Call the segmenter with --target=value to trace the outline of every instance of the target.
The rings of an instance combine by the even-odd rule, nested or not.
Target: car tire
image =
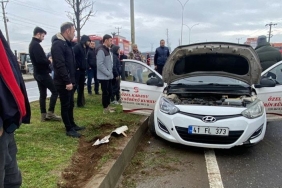
[[[149,117],[148,121],[148,125],[150,133],[154,136],[158,136],[156,134],[154,122],[154,110]]]

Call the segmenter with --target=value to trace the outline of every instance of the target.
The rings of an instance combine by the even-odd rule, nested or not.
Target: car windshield
[[[175,84],[193,85],[203,85],[207,84],[222,85],[238,85],[246,87],[249,85],[241,81],[231,78],[220,76],[195,76],[197,77],[193,77],[185,78],[181,79],[174,82],[171,84],[177,85]]]

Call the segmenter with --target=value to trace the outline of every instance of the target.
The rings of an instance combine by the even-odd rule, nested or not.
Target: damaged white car
[[[123,110],[127,112],[147,115],[151,114],[149,120],[149,127],[150,131],[163,138],[169,141],[186,145],[192,146],[212,148],[229,148],[240,145],[252,145],[257,143],[263,139],[265,134],[267,121],[264,101],[260,101],[260,90],[276,86],[275,80],[265,73],[262,75],[266,75],[261,80],[261,67],[256,53],[250,46],[228,43],[202,43],[185,46],[181,46],[175,49],[168,59],[163,70],[163,77],[148,66],[133,60],[124,60],[123,65],[121,88],[121,95]],[[269,100],[269,92],[261,96],[265,100]]]

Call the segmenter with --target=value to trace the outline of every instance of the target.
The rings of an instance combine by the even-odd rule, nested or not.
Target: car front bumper
[[[212,148],[226,148],[226,149],[245,144],[256,144],[264,138],[266,127],[266,114],[254,119],[249,119],[244,117],[240,115],[228,116],[221,116],[222,118],[214,123],[206,123],[202,121],[200,117],[204,117],[206,115],[196,114],[192,114],[192,116],[187,113],[178,113],[173,115],[169,115],[164,113],[159,110],[157,105],[154,112],[154,122],[155,126],[156,134],[162,138],[169,141],[186,145],[199,147]],[[227,136],[200,135],[188,134],[188,128],[190,125],[197,126],[213,127],[222,128],[229,128],[229,135]]]

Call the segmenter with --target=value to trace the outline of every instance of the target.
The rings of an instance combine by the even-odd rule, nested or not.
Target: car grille
[[[235,142],[243,133],[245,131],[229,131],[229,136],[222,136],[206,135],[188,134],[188,128],[178,127],[177,126],[175,127],[179,135],[182,139],[186,141],[199,143],[212,144],[231,144]]]

